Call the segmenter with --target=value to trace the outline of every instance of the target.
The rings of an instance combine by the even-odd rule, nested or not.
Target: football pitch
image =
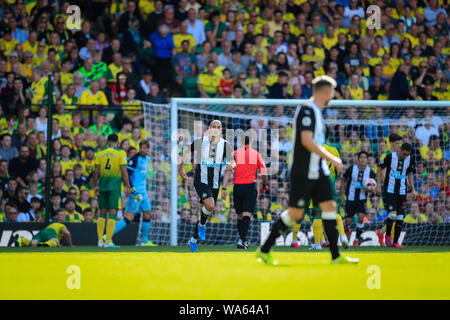
[[[261,300],[266,299],[284,300],[331,299],[450,299],[450,247],[406,247],[402,249],[373,247],[359,247],[340,251],[350,256],[360,258],[359,265],[331,265],[329,249],[325,249],[320,252],[311,252],[306,248],[275,247],[273,252],[280,265],[271,267],[257,261],[255,254],[256,247],[252,247],[247,251],[238,251],[235,247],[215,246],[200,246],[197,253],[190,253],[187,246],[142,248],[129,246],[119,248],[101,249],[96,247],[50,248],[0,248],[0,299],[161,299],[165,300],[194,299],[208,300],[213,299]]]

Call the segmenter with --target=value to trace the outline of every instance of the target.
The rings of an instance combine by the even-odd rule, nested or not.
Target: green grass
[[[306,248],[274,247],[274,256],[279,262],[279,266],[271,267],[257,261],[255,254],[256,246],[246,252],[231,246],[200,246],[198,253],[190,253],[187,246],[173,247],[141,247],[129,246],[119,248],[101,249],[92,246],[67,248],[0,248],[0,263],[0,299],[180,299],[227,299],[250,300],[273,299],[277,300],[336,299],[450,299],[450,247],[406,247],[402,249],[373,247],[359,247],[341,251],[347,255],[361,259],[359,265],[331,265],[329,249],[325,249],[320,252],[310,251]],[[369,289],[373,266],[379,269],[380,289]],[[80,289],[69,289],[73,276],[70,270],[73,265],[79,269]]]
[[[121,246],[118,248],[99,248],[95,246],[78,246],[74,247],[60,247],[56,248],[38,247],[32,248],[24,247],[20,248],[16,247],[0,247],[0,253],[17,252],[101,252],[181,252],[189,252],[188,246],[168,246],[148,247],[126,246]],[[350,247],[348,250],[340,249],[344,252],[381,252],[392,253],[415,252],[419,253],[436,252],[450,252],[450,246],[407,246],[403,248],[391,248],[375,246],[362,246],[358,247]],[[198,252],[244,252],[233,246],[204,246],[198,245]],[[293,253],[298,252],[310,252],[309,247],[311,246],[304,246],[300,248],[293,248],[285,246],[277,246],[273,248],[273,252],[289,252]],[[250,246],[248,251],[253,252],[256,250],[257,246]],[[328,248],[324,248],[323,251],[328,252]]]

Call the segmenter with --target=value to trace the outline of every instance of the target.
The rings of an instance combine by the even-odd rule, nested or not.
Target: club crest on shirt
[[[305,126],[310,126],[312,121],[310,117],[304,117],[302,120],[302,124]]]
[[[207,194],[205,193],[204,192],[202,196],[203,198],[207,197]]]

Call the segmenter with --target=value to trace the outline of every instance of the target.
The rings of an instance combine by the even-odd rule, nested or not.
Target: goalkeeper
[[[309,207],[310,208],[313,221],[314,244],[309,250],[320,250],[324,247],[328,246],[328,244],[325,240],[321,214],[321,210],[318,206],[314,206],[311,200]],[[339,236],[342,244],[347,249],[349,245],[348,240],[345,234],[344,229],[342,218],[340,214],[336,214],[336,219]],[[330,178],[334,196],[337,204],[340,203],[335,190],[336,171],[334,165],[327,161],[327,163],[330,168]],[[293,247],[299,248],[300,247],[297,236],[301,226],[301,221],[296,221],[293,226],[293,241],[291,245]],[[336,157],[340,158],[338,150],[334,147],[328,144],[324,144],[325,149],[326,149]]]
[[[45,228],[39,232],[30,240],[15,234],[14,240],[15,246],[20,247],[54,247],[61,246],[60,242],[63,236],[64,236],[67,242],[68,246],[74,247],[73,246],[70,232],[63,223],[65,222],[65,216],[66,214],[64,209],[59,209],[55,216],[57,222],[49,225]],[[13,207],[16,211],[18,209]]]
[[[127,168],[131,189],[131,193],[127,201],[123,219],[116,223],[113,236],[122,230],[132,221],[137,217],[140,212],[143,214],[143,219],[141,227],[141,231],[142,237],[140,246],[157,246],[148,239],[150,228],[151,208],[147,190],[147,178],[150,168],[150,162],[151,158],[148,154],[150,145],[148,140],[142,140],[139,144],[139,153],[135,154],[132,158],[128,160],[128,168]]]

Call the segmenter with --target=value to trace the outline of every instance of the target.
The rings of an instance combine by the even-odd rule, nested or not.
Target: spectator
[[[428,27],[436,25],[436,19],[438,15],[438,14],[442,13],[446,17],[448,16],[447,15],[446,11],[442,8],[438,7],[438,1],[436,0],[429,0],[428,2],[428,6],[424,8],[425,26]]]
[[[215,73],[214,75],[214,70],[216,66],[214,61],[208,61],[207,66],[207,71],[202,73],[198,76],[198,80],[197,84],[198,90],[200,93],[201,97],[214,97],[218,94],[219,90],[220,83],[220,79]]]
[[[175,48],[172,35],[168,26],[164,24],[159,26],[158,31],[151,34],[150,39],[152,43],[154,48],[155,60],[155,74],[156,80],[159,84],[162,89],[165,90],[168,88],[170,81],[169,76],[170,74],[166,71],[171,69],[171,58],[175,53]]]
[[[31,200],[30,204],[30,209],[27,211],[21,211],[18,216],[17,221],[18,222],[30,222],[32,221],[37,222],[39,219],[36,215],[37,210],[41,207],[41,201],[38,197],[33,197]]]
[[[244,66],[241,62],[241,52],[237,49],[233,49],[231,52],[232,56],[231,57],[231,63],[229,63],[226,67],[230,72],[232,77],[235,78],[240,74],[247,71],[244,67]]]
[[[12,139],[11,135],[9,133],[5,133],[2,137],[2,145],[0,148],[0,158],[5,160],[9,163],[11,159],[16,158],[19,154],[17,149],[16,147],[11,145]]]
[[[415,224],[422,224],[427,222],[427,217],[425,214],[421,214],[419,211],[419,207],[417,203],[418,202],[414,202],[412,203],[411,204],[410,212],[404,219],[404,223]]]
[[[176,54],[172,59],[172,65],[174,66],[175,78],[177,84],[182,88],[184,81],[184,79],[188,77],[194,77],[196,73],[196,63],[194,54],[190,53],[189,50],[190,44],[188,40],[183,40],[181,44],[181,52]],[[185,22],[182,23],[185,24]]]
[[[179,20],[175,18],[175,12],[173,6],[167,4],[164,8],[164,17],[158,21],[158,26],[165,25],[169,27],[171,35],[180,32],[180,22]]]
[[[408,99],[414,100],[414,98],[410,95],[408,87],[408,81],[407,77],[409,73],[409,68],[406,64],[401,64],[398,69],[394,75],[392,79],[392,84],[390,88],[390,99],[395,100],[410,100]]]
[[[93,219],[93,214],[92,209],[88,208],[87,208],[83,210],[83,222],[88,223],[94,222]]]
[[[20,186],[26,187],[26,183],[25,183],[27,175],[32,171],[37,169],[37,161],[30,157],[30,152],[28,146],[20,146],[18,157],[11,160],[10,165],[10,171],[11,177],[16,178]]]
[[[220,13],[219,11],[213,11],[210,15],[210,20],[205,26],[205,30],[206,38],[215,46],[220,46],[227,38],[227,27],[225,23],[221,22]],[[225,65],[224,63],[220,65]],[[231,50],[231,45],[230,48]]]
[[[76,204],[74,200],[72,199],[67,199],[64,204],[64,206],[66,210],[66,222],[73,222],[75,223],[84,222],[84,216],[80,213],[75,210],[76,206]]]
[[[425,145],[426,147],[429,143],[429,138],[433,135],[439,136],[439,132],[438,129],[433,126],[432,125],[432,119],[430,118],[424,118],[422,122],[422,125],[417,128],[415,132],[415,138],[418,139],[422,146]]]
[[[225,67],[230,64],[232,63],[232,57],[231,50],[232,46],[230,41],[227,40],[227,41],[222,42],[222,47],[221,45],[222,51],[223,52],[219,54],[218,59],[218,65]]]
[[[156,82],[152,82],[150,86],[150,94],[146,99],[146,101],[157,104],[165,104],[168,102],[164,93],[160,91],[158,84]]]
[[[205,42],[206,38],[205,32],[204,25],[202,21],[196,18],[196,11],[193,7],[187,11],[187,33],[191,34],[194,38],[196,44],[202,44]]]
[[[289,78],[287,73],[283,71],[281,71],[278,76],[278,82],[271,87],[269,89],[269,98],[276,99],[287,99],[289,96],[289,89],[288,84]]]
[[[8,202],[5,206],[6,216],[6,220],[5,218],[4,222],[9,222],[11,223],[18,222],[17,220],[19,212],[17,206],[14,202]]]

